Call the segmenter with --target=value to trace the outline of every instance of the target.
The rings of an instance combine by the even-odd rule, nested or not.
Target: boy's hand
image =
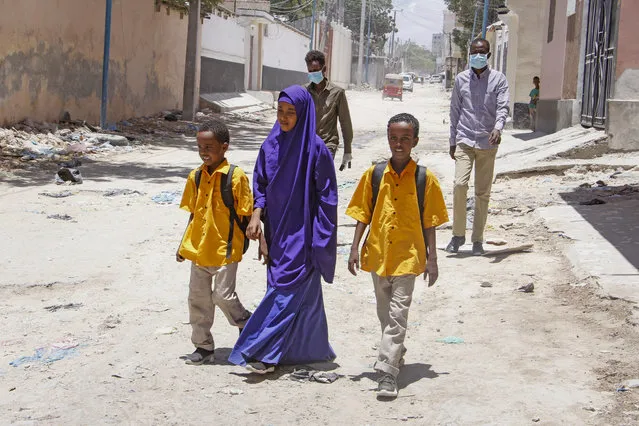
[[[179,249],[176,253],[176,261],[180,263],[185,261],[185,260],[179,253]]]
[[[427,280],[428,276],[428,288],[434,285],[438,278],[438,266],[436,258],[432,258],[427,261],[426,271],[424,273],[424,280]]]
[[[350,256],[348,262],[348,269],[351,273],[352,275],[357,276],[357,271],[358,271],[360,267],[359,262],[360,258],[359,257],[359,252],[357,247],[352,247],[351,250]]]
[[[259,217],[252,216],[250,221],[247,227],[246,234],[247,237],[252,240],[258,240],[262,235],[261,225]]]
[[[269,255],[267,243],[263,234],[260,237],[258,252],[258,260],[261,260],[263,265],[267,265],[269,262]]]

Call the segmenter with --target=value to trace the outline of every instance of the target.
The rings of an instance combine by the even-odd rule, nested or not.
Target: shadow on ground
[[[431,369],[432,365],[420,363],[405,364],[401,369],[397,381],[398,389],[403,389],[414,383],[415,383],[423,379],[432,379],[436,378],[441,374],[449,374],[447,373],[437,373]],[[358,375],[349,377],[351,381],[359,382],[364,378],[370,379],[372,381],[376,383],[380,376],[380,372],[365,372]]]
[[[595,191],[577,189],[577,190],[559,194],[569,204],[602,236],[620,252],[635,268],[639,269],[639,250],[638,246],[639,236],[639,184],[618,186],[610,186],[599,188]],[[602,201],[606,204],[586,205],[580,204],[584,202],[588,203],[597,199]]]
[[[528,141],[532,140],[546,136],[546,134],[542,132],[531,132],[529,133],[518,133],[512,134],[513,137],[519,139],[523,141]]]

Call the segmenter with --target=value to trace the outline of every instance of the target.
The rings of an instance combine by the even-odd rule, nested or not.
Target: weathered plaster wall
[[[38,120],[56,121],[64,111],[70,112],[72,119],[83,119],[94,123],[99,122],[105,5],[104,0],[23,0],[19,2],[11,0],[0,0],[0,109],[0,124],[12,123],[28,117]],[[187,27],[187,18],[172,10],[168,16],[166,8],[156,13],[154,0],[113,0],[113,8],[108,100],[108,120],[112,122],[128,117],[146,115],[164,109],[181,107]]]
[[[551,23],[549,2],[545,2],[542,37],[543,48],[542,53],[542,67],[540,99],[553,100],[557,100],[562,99],[566,53],[566,44],[567,22],[566,18],[567,4],[567,0],[556,0],[554,19]],[[548,42],[549,23],[554,26],[552,41]]]
[[[582,47],[582,25],[584,9],[583,6],[585,0],[575,0],[575,5],[574,12],[567,16],[566,26],[566,56],[564,68],[564,75],[562,99],[576,99],[578,96],[579,76],[580,74],[579,69],[582,65],[580,60]]]
[[[616,75],[617,79],[614,95],[615,99],[630,99],[639,100],[639,43],[637,43],[637,32],[635,26],[639,20],[639,1],[627,1],[620,1],[619,25],[617,41],[617,56]]]

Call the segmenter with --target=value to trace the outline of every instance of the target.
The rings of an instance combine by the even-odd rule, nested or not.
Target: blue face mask
[[[309,81],[312,83],[318,84],[322,82],[324,79],[324,77],[322,71],[318,71],[316,72],[312,72],[308,73]]]
[[[470,66],[475,69],[481,69],[487,66],[488,54],[483,54],[479,53],[477,54],[471,54],[470,57]]]

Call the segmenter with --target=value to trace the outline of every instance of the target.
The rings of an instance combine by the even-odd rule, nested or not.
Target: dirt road
[[[431,289],[419,281],[409,319],[406,364],[399,377],[400,397],[391,403],[376,401],[373,364],[379,332],[370,277],[364,274],[352,278],[345,267],[354,222],[342,214],[359,178],[372,161],[386,157],[385,123],[392,114],[406,111],[415,114],[423,126],[416,154],[440,179],[451,208],[453,164],[447,156],[447,99],[440,87],[419,86],[401,102],[382,101],[378,92],[349,93],[356,136],[352,168],[338,173],[340,196],[339,254],[336,283],[323,286],[331,340],[338,357],[334,364],[318,366],[344,375],[333,384],[301,383],[288,379],[289,367],[268,378],[255,378],[225,361],[238,335],[219,312],[214,329],[218,365],[193,367],[177,358],[192,351],[187,311],[188,265],[175,263],[173,254],[188,217],[173,204],[160,205],[151,198],[169,201],[179,195],[189,170],[199,164],[192,140],[165,140],[131,153],[83,165],[84,185],[63,188],[40,183],[43,176],[34,175],[33,181],[0,185],[0,206],[2,253],[0,257],[0,423],[35,424],[378,424],[411,423],[418,424],[596,424],[637,421],[637,413],[618,413],[620,393],[614,393],[618,369],[629,371],[638,364],[637,337],[623,321],[624,305],[595,297],[587,285],[575,282],[561,253],[562,238],[549,232],[532,210],[518,201],[523,188],[498,181],[491,206],[498,205],[500,214],[490,214],[487,236],[506,239],[509,246],[532,241],[534,252],[492,257],[440,256],[440,281]],[[232,143],[229,160],[249,171],[272,120],[245,123],[230,119]],[[252,245],[239,269],[238,294],[247,307],[254,308],[265,291],[265,272]],[[436,341],[448,337],[460,337],[464,343],[448,344]],[[438,232],[440,245],[449,241],[450,229]],[[57,193],[70,190],[68,198],[52,198],[41,193]],[[534,283],[534,293],[514,291],[527,283]],[[529,194],[545,191],[531,185]],[[112,188],[130,191],[111,194]],[[519,143],[506,137],[504,143]]]

